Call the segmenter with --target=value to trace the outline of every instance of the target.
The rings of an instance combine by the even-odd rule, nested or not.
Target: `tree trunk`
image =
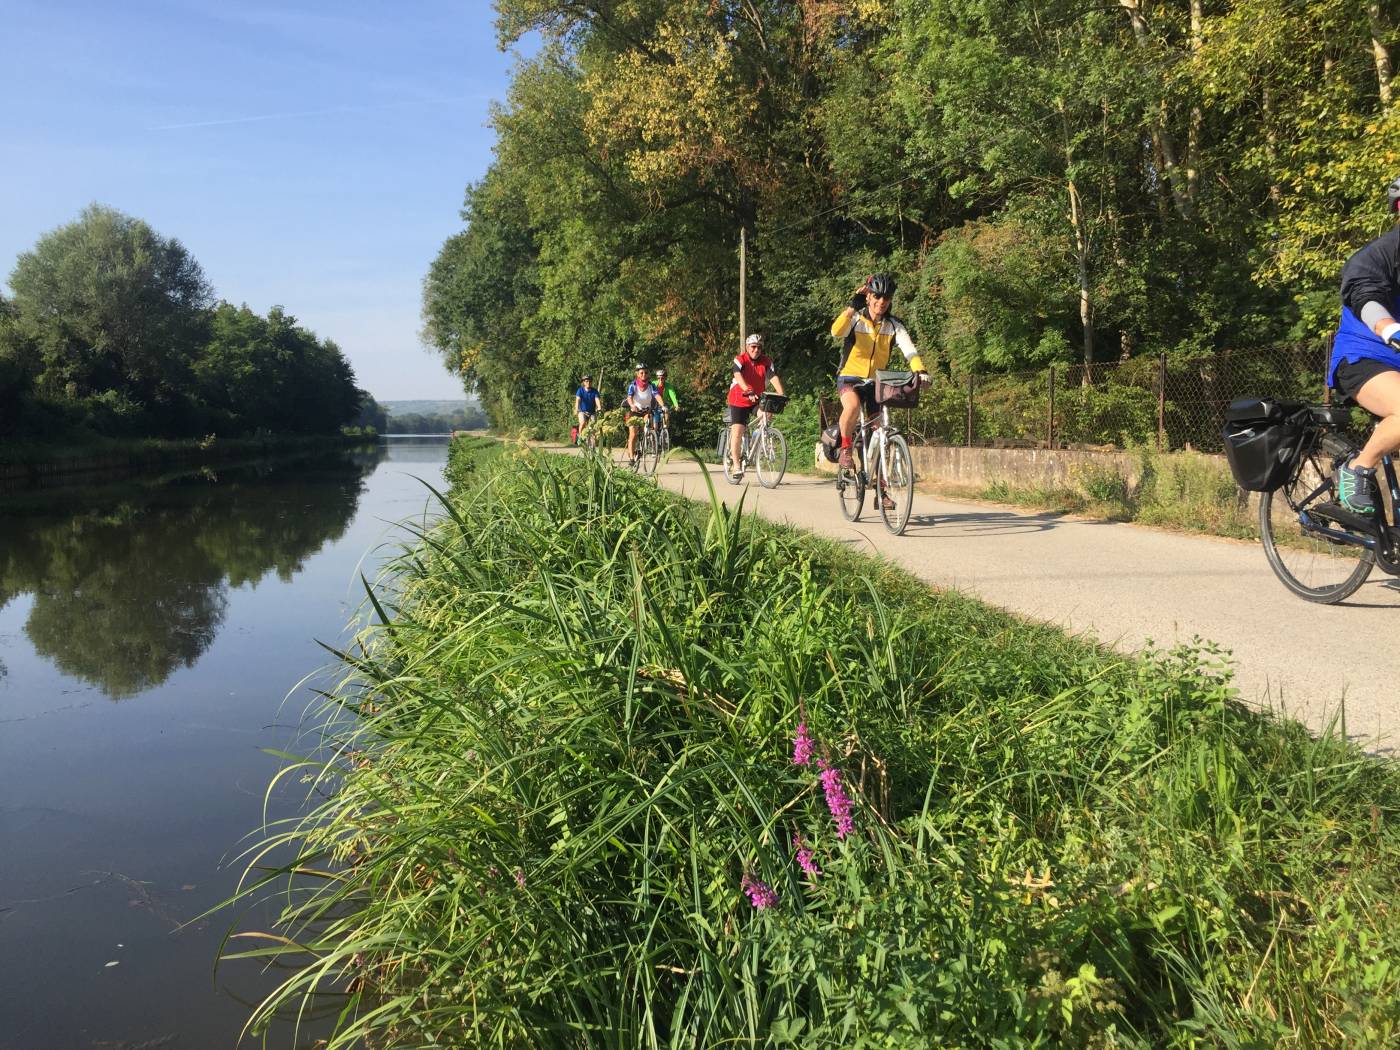
[[[1182,172],[1175,143],[1167,126],[1166,103],[1163,99],[1156,116],[1151,120],[1150,131],[1156,149],[1160,154],[1163,165],[1163,176],[1169,187],[1177,211],[1185,219],[1194,220],[1195,212],[1193,200],[1183,183],[1189,181],[1190,172]],[[1139,50],[1150,56],[1152,48],[1150,34],[1138,0],[1118,0],[1120,6],[1128,15]]]
[[[1192,105],[1189,119],[1186,164],[1186,193],[1194,209],[1198,202],[1200,134],[1204,116],[1198,100]],[[1203,33],[1203,0],[1190,0],[1190,44],[1193,63],[1197,61],[1202,47]]]
[[[1384,41],[1389,35],[1389,31],[1392,27],[1387,24],[1379,0],[1368,0],[1367,11],[1372,46],[1378,81],[1379,98],[1382,105],[1389,105],[1392,100],[1392,87],[1393,67],[1390,52]]]
[[[1094,327],[1092,291],[1089,279],[1089,244],[1079,192],[1072,178],[1067,180],[1070,207],[1070,216],[1075,238],[1079,291],[1079,312],[1083,330],[1083,360],[1086,367],[1083,385],[1090,385],[1089,368],[1093,361],[1094,351]]]
[[[1270,178],[1268,195],[1271,206],[1276,213],[1281,199],[1281,187],[1274,177],[1279,169],[1278,160],[1278,141],[1272,92],[1266,84],[1261,91],[1261,106],[1264,128],[1266,155],[1269,161]]]

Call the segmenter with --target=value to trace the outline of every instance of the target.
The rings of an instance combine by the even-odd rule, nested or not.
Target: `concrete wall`
[[[1055,449],[1007,449],[953,446],[911,446],[917,476],[922,481],[982,487],[994,481],[1001,481],[1010,485],[1043,488],[1072,487],[1085,470],[1115,470],[1135,485],[1139,479],[1141,463],[1133,453]],[[833,473],[835,468],[822,457],[818,468]]]

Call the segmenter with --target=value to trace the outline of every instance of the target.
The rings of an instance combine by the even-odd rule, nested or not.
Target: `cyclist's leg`
[[[1359,405],[1380,419],[1362,450],[1353,460],[1357,465],[1374,469],[1384,455],[1400,450],[1400,371],[1385,369],[1366,380],[1352,396]]]
[[[1376,508],[1374,472],[1382,457],[1400,448],[1400,372],[1381,362],[1362,359],[1355,362],[1343,362],[1338,365],[1335,378],[1338,389],[1380,420],[1375,427],[1362,450],[1348,463],[1338,468],[1336,477],[1337,497],[1342,506],[1357,513],[1374,513]]]
[[[635,448],[638,428],[636,425],[636,417],[629,412],[625,420],[627,428],[627,445],[626,454],[629,461],[635,458]]]
[[[743,436],[751,411],[747,408],[739,408],[731,405],[726,407],[726,419],[730,424],[730,456],[732,468],[735,472],[743,471],[742,455],[742,444]]]
[[[837,385],[838,395],[842,408],[839,420],[841,450],[838,462],[842,468],[851,468],[853,464],[851,449],[859,419],[860,409],[860,397],[854,386],[842,380],[851,379],[853,383],[861,381],[852,377],[838,376]]]

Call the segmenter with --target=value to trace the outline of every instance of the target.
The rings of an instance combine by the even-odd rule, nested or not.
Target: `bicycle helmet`
[[[1400,209],[1400,176],[1398,176],[1388,185],[1388,209],[1389,213],[1393,214]]]
[[[893,299],[896,289],[896,283],[891,275],[884,273],[878,273],[873,275],[867,283],[867,293],[873,296]]]
[[[580,382],[591,382],[593,378],[591,375],[582,375]]]
[[[763,341],[763,337],[760,334],[754,333],[748,336],[745,342],[746,345],[761,345]]]
[[[637,362],[634,366],[634,372],[647,371],[649,370],[647,365],[642,362]]]
[[[667,375],[665,367],[656,369],[655,375],[660,379],[664,379]]]

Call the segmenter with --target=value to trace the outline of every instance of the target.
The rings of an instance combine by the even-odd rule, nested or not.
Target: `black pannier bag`
[[[1297,414],[1300,404],[1255,398],[1236,400],[1226,408],[1223,435],[1225,454],[1237,484],[1247,491],[1270,492],[1285,484],[1294,468],[1304,434],[1304,427],[1289,420]]]
[[[821,446],[822,452],[828,462],[835,463],[839,461],[840,445],[840,436],[839,424],[833,424],[823,430],[821,436]]]

